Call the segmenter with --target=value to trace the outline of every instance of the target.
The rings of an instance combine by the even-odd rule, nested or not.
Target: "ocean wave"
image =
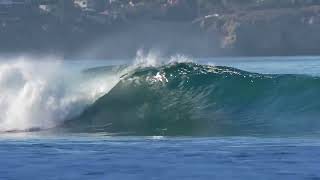
[[[296,75],[264,74],[252,73],[229,67],[204,65],[187,62],[177,62],[160,66],[138,67],[122,76],[121,80],[107,93],[99,98],[80,115],[65,122],[59,128],[75,132],[104,132],[134,135],[167,135],[171,136],[180,135],[193,136],[234,135],[305,135],[318,133],[320,129],[320,103],[318,99],[320,90],[320,78],[306,75]]]

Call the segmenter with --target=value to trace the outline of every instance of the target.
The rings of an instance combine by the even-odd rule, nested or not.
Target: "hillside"
[[[4,54],[19,53],[59,54],[69,58],[123,58],[135,56],[138,49],[153,50],[159,51],[165,55],[180,53],[198,57],[217,56],[234,56],[301,55],[320,54],[320,36],[317,35],[320,30],[320,1],[304,0],[284,0],[280,1],[264,0],[246,0],[242,1],[232,0],[164,0],[149,1],[145,0],[125,1],[82,0],[66,1],[38,1],[26,2],[6,1],[11,3],[0,3],[0,52]]]

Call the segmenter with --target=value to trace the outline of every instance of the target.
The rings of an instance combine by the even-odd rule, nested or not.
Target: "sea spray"
[[[40,129],[46,129],[54,127],[60,124],[65,120],[80,114],[84,108],[106,93],[117,83],[119,78],[117,74],[102,75],[98,77],[86,78],[81,71],[70,71],[71,68],[67,66],[64,62],[56,59],[37,60],[37,61],[27,58],[20,58],[0,63],[0,131],[20,131]]]

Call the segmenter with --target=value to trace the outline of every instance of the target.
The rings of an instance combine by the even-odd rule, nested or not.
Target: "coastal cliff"
[[[320,51],[320,6],[318,2],[308,1],[289,1],[280,3],[269,1],[258,1],[250,0],[241,2],[233,0],[222,0],[210,1],[202,0],[192,1],[188,0],[148,1],[138,0],[134,1],[104,2],[104,4],[76,4],[82,2],[60,1],[30,6],[25,6],[14,9],[14,5],[8,6],[0,5],[0,16],[1,21],[0,32],[0,53],[5,54],[20,53],[59,54],[69,58],[122,58],[133,57],[139,49],[160,51],[163,55],[169,55],[179,53],[197,57],[220,56],[259,56],[282,55],[318,55]],[[8,13],[1,13],[6,9]]]

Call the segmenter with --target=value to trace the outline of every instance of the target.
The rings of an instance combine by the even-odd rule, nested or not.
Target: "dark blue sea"
[[[185,57],[178,56],[159,64],[154,63],[160,60],[147,56],[138,58],[133,63],[126,61],[94,61],[88,60],[66,61],[55,61],[51,59],[41,62],[28,58],[7,60],[0,63],[0,179],[7,180],[33,179],[37,180],[84,179],[113,179],[117,180],[164,179],[226,179],[260,180],[281,179],[292,180],[297,179],[315,180],[320,179],[320,139],[320,102],[320,57],[270,57],[189,59]]]

